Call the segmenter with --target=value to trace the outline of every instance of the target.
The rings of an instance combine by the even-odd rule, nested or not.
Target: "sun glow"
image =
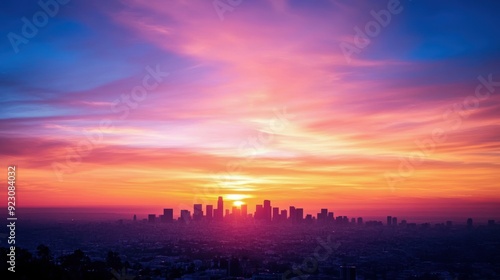
[[[224,195],[224,200],[233,200],[235,201],[240,200],[251,197],[249,195],[241,194],[226,194],[228,195]]]
[[[246,204],[242,201],[234,201],[233,204],[234,206],[241,207],[241,205]]]

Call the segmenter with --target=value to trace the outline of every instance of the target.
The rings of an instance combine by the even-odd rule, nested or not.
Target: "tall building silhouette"
[[[181,222],[185,222],[186,223],[190,221],[191,219],[191,214],[189,210],[181,210],[180,213],[180,218],[179,218]]]
[[[337,216],[335,222],[338,224],[342,224],[343,223],[343,219],[342,216]]]
[[[224,204],[222,196],[219,196],[218,199],[216,212],[215,219],[218,220],[223,220],[224,214]]]
[[[156,215],[154,214],[149,214],[148,217],[148,222],[151,223],[155,223],[156,219]]]
[[[248,214],[248,209],[246,204],[242,204],[244,205],[241,205],[241,215],[243,219],[246,219]]]
[[[277,207],[273,207],[272,210],[272,219],[275,223],[276,222],[280,221],[280,217],[279,208]]]
[[[288,217],[287,216],[287,211],[288,210],[285,209],[281,210],[281,215],[280,213],[281,217],[280,220],[282,221],[286,221]]]
[[[392,222],[392,216],[387,216],[387,226],[391,226]]]
[[[213,205],[206,205],[206,219],[210,221],[211,220],[213,219]]]
[[[167,208],[165,209],[163,209],[163,221],[169,223],[173,222],[173,209]]]
[[[200,221],[203,217],[203,215],[202,204],[194,204],[193,207],[193,220],[198,221]]]
[[[312,220],[312,215],[311,214],[307,214],[304,220],[308,223],[312,223],[313,219]]]
[[[328,214],[327,218],[328,222],[333,222],[334,220],[334,212],[328,212]]]
[[[295,217],[297,222],[302,222],[304,218],[304,215],[303,208],[296,208],[295,211]]]
[[[290,206],[289,209],[289,217],[290,221],[295,222],[296,218],[295,217],[296,212],[295,214],[295,208],[294,206]]]
[[[269,222],[270,221],[271,221],[272,214],[271,201],[269,200],[264,200],[264,204],[263,208],[264,212],[264,220]]]
[[[241,211],[237,206],[233,206],[232,208],[232,212],[231,214],[233,219],[238,220],[241,218]]]
[[[217,209],[221,209],[225,208],[223,206],[224,202],[223,204],[223,198],[224,197],[220,196],[219,195],[217,205]]]
[[[319,214],[318,212],[317,219],[317,220],[323,222],[327,220],[328,214],[328,209],[324,208],[323,208]]]
[[[263,206],[261,205],[256,205],[256,209],[255,214],[254,216],[256,220],[262,220],[264,216],[263,210]]]

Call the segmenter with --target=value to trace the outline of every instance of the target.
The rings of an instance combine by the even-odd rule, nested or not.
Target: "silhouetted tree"
[[[106,263],[109,267],[114,269],[118,271],[123,267],[121,260],[121,259],[118,254],[118,253],[110,251],[107,253]]]
[[[41,244],[37,247],[37,257],[43,262],[51,262],[52,260],[51,252],[48,246]]]

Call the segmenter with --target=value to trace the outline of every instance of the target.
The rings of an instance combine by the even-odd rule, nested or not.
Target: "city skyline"
[[[180,209],[178,216],[174,215],[174,208],[163,208],[163,215],[148,214],[148,219],[142,219],[151,222],[173,222],[177,220],[179,222],[201,221],[210,222],[219,222],[223,221],[230,222],[234,222],[255,221],[267,223],[281,223],[285,222],[294,223],[312,222],[337,224],[338,225],[353,224],[362,225],[367,222],[373,225],[384,224],[388,226],[407,225],[407,224],[416,226],[415,221],[409,221],[404,218],[398,220],[398,217],[390,215],[386,216],[386,221],[370,220],[364,220],[363,216],[351,217],[345,215],[335,216],[335,212],[331,209],[323,208],[317,213],[313,213],[305,209],[291,205],[283,209],[279,207],[273,207],[270,200],[265,200],[260,204],[255,204],[255,212],[248,212],[248,205],[234,202],[230,208],[224,208],[223,197],[219,196],[217,200],[217,208],[212,204],[193,204],[193,209]],[[490,216],[484,224],[495,225],[495,216]],[[474,218],[468,217],[467,220],[463,219],[464,224],[472,227]],[[440,223],[451,227],[453,221],[447,220]],[[134,213],[134,222],[137,216]],[[224,213],[222,218],[219,213]],[[432,222],[432,219],[425,222]],[[202,209],[206,209],[205,213]]]

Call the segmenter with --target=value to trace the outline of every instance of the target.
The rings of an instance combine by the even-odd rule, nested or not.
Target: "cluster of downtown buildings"
[[[224,208],[224,199],[219,195],[216,208],[212,205],[206,205],[203,212],[203,204],[194,204],[192,212],[186,209],[180,210],[180,215],[176,220],[179,222],[202,221],[251,221],[274,222],[289,222],[293,223],[312,222],[321,222],[341,224],[364,224],[362,217],[348,219],[348,216],[334,216],[334,212],[329,212],[327,208],[322,209],[314,218],[311,214],[304,215],[304,209],[291,206],[287,209],[279,209],[279,207],[271,207],[271,200],[264,200],[262,204],[257,205],[253,214],[248,212],[248,206],[242,203],[241,207],[233,206],[231,210]],[[148,222],[153,223],[158,221],[169,223],[174,222],[174,210],[170,208],[163,209],[163,215],[148,214]],[[397,225],[398,221],[396,217],[387,216],[387,225]],[[369,221],[365,224],[381,225],[383,222],[375,221]],[[401,224],[406,225],[406,221],[402,219]],[[134,214],[134,220],[137,218]]]
[[[330,212],[325,208],[321,209],[315,216],[308,214],[304,215],[304,209],[289,205],[289,209],[279,209],[279,207],[271,207],[271,200],[264,200],[262,204],[257,204],[253,214],[248,212],[248,205],[243,204],[239,207],[233,205],[231,209],[224,209],[224,202],[223,197],[219,196],[216,209],[213,205],[206,205],[203,212],[203,204],[194,204],[192,212],[186,209],[182,209],[177,219],[174,220],[174,209],[170,208],[163,209],[163,214],[158,216],[155,214],[149,214],[147,221],[152,224],[158,221],[165,223],[171,223],[175,221],[182,223],[194,221],[238,221],[271,222],[308,223],[312,222],[323,223],[334,223],[340,225],[355,224],[372,226],[383,225],[382,221],[368,221],[364,222],[362,217],[354,218],[349,219],[347,216],[334,216],[334,212]],[[405,220],[401,220],[398,225],[398,217],[387,216],[386,221],[387,226],[417,227],[417,223],[409,223]],[[452,221],[448,221],[442,224],[436,224],[448,227],[452,227]],[[473,221],[470,217],[467,221],[467,227],[473,227]],[[488,226],[495,226],[495,220],[488,220]],[[430,226],[430,224],[426,223],[421,226]],[[133,219],[136,220],[136,214]]]

